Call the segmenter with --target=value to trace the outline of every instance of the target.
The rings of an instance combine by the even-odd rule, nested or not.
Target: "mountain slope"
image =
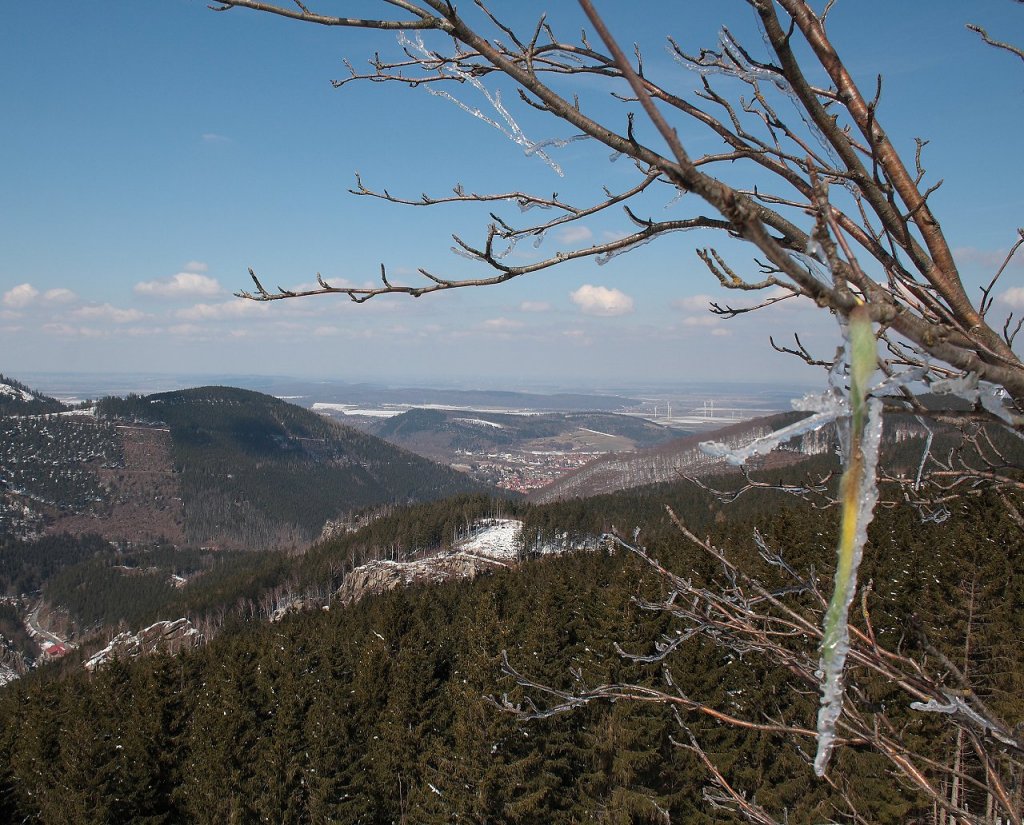
[[[484,452],[489,450],[570,448],[584,446],[595,451],[605,449],[625,450],[662,443],[679,435],[678,431],[635,417],[605,412],[517,414],[430,409],[414,409],[400,415],[385,419],[374,426],[371,433],[403,447],[437,460],[452,461],[458,452]]]
[[[471,581],[395,590],[342,609],[336,604],[270,624],[249,623],[175,659],[159,655],[88,673],[75,661],[62,679],[28,677],[0,691],[0,820],[72,823],[102,821],[299,821],[447,823],[457,821],[570,824],[593,820],[593,811],[608,811],[622,822],[718,822],[724,817],[707,803],[708,773],[684,748],[673,746],[680,722],[665,706],[636,702],[595,702],[525,725],[484,701],[485,696],[542,702],[550,697],[524,690],[500,668],[504,650],[511,665],[537,682],[568,691],[615,682],[664,690],[667,671],[680,694],[759,722],[770,712],[794,725],[813,725],[817,696],[759,655],[738,656],[705,633],[686,634],[668,665],[624,659],[615,648],[645,654],[687,626],[660,613],[636,608],[637,599],[664,600],[666,592],[630,554],[580,553],[534,562],[524,572],[500,571]],[[911,625],[935,629],[928,642],[950,658],[962,654],[967,611],[979,609],[977,679],[998,712],[1018,712],[1022,662],[1020,615],[1013,598],[1024,582],[1024,556],[1004,553],[1015,526],[976,499],[949,525],[921,524],[909,508],[879,511],[863,573],[886,590],[872,596],[874,630],[883,644],[899,644]],[[847,782],[839,791],[812,776],[802,741],[773,731],[737,730],[687,710],[683,719],[701,747],[721,761],[736,792],[788,812],[789,822],[818,822],[849,796],[876,822],[930,821],[933,800],[916,797],[869,748],[849,747],[842,755]],[[787,564],[828,577],[835,518],[796,504],[759,523],[768,547],[784,547]],[[716,566],[681,541],[662,509],[660,519],[644,519],[644,544],[670,569],[710,579]],[[929,729],[883,680],[863,682],[881,710],[887,705],[900,741],[916,746]],[[776,568],[760,556],[745,525],[736,525],[745,538],[731,541],[716,531],[740,569],[766,576]],[[965,573],[988,585],[968,608]],[[948,742],[939,741],[934,752],[948,754]]]
[[[38,393],[16,380],[0,374],[0,416],[11,415],[35,415],[60,412],[66,409],[65,405],[56,399]]]
[[[802,417],[802,413],[783,413],[754,419],[707,433],[688,436],[663,444],[629,453],[615,453],[595,459],[550,484],[531,493],[530,499],[537,502],[548,502],[561,499],[593,496],[677,479],[682,475],[703,475],[727,471],[725,461],[706,455],[699,447],[700,443],[713,439],[735,447],[792,423]],[[815,454],[829,449],[829,444],[824,438],[819,445],[816,433],[810,433],[800,448],[803,454]],[[772,454],[772,461],[784,463],[800,455],[779,450]]]
[[[124,399],[106,399],[99,404],[100,415],[147,422],[160,422],[170,430],[173,461],[178,472],[186,522],[186,538],[192,543],[255,546],[303,544],[318,534],[326,521],[351,511],[382,504],[429,500],[486,489],[467,477],[363,433],[324,419],[309,411],[256,392],[223,387],[205,387]]]

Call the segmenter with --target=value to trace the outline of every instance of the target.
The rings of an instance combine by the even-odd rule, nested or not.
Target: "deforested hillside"
[[[58,414],[0,416],[0,536],[25,536],[41,533],[68,519],[85,518],[88,523],[86,530],[96,531],[100,523],[111,514],[119,502],[119,496],[108,481],[111,475],[125,469],[125,457],[120,433],[113,422],[100,422],[90,416],[74,416]]]
[[[702,449],[703,442],[717,442],[717,447],[733,450],[799,421],[805,413],[789,412],[760,418],[627,453],[614,453],[596,458],[529,494],[529,500],[539,503],[586,497],[676,480],[684,476],[699,478],[726,473],[738,474],[738,469],[725,461],[716,451]],[[911,479],[923,472],[936,469],[952,480],[958,475],[955,468],[986,467],[993,470],[1019,467],[1024,458],[1024,444],[1003,428],[992,424],[960,428],[940,421],[925,422],[917,416],[893,414],[884,419],[880,473],[887,480]],[[769,476],[788,466],[805,465],[810,469],[838,470],[839,441],[835,426],[830,424],[790,439],[767,454],[753,457],[748,463],[748,469]],[[797,473],[796,484],[806,482]]]
[[[374,505],[431,500],[487,488],[463,475],[356,430],[328,421],[314,413],[260,393],[224,387],[206,387],[124,399],[106,399],[98,405],[101,416],[166,426],[170,433],[172,459],[178,476],[185,517],[185,539],[192,544],[242,546],[251,549],[267,546],[302,546],[320,534],[326,521]]]

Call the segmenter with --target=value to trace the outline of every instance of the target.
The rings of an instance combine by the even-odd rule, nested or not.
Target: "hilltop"
[[[457,472],[287,402],[252,391],[223,387],[203,387],[124,399],[104,399],[97,406],[98,416],[166,427],[185,514],[185,538],[189,543],[258,546],[289,544],[302,547],[319,534],[327,521],[358,510],[381,505],[431,500],[486,488]]]
[[[0,416],[11,415],[33,415],[62,412],[68,408],[58,400],[35,391],[18,381],[0,374]]]
[[[0,534],[22,537],[64,531],[76,534],[95,532],[117,541],[150,542],[163,538],[175,544],[262,549],[274,547],[305,548],[329,522],[368,508],[429,500],[490,489],[460,473],[304,409],[260,393],[224,387],[207,387],[124,398],[104,398],[89,410],[68,411],[62,404],[5,378],[2,395],[8,411],[0,416]]]
[[[679,430],[635,416],[606,412],[538,412],[522,413],[416,408],[398,415],[373,421],[363,429],[394,444],[436,461],[455,466],[482,482],[521,492],[545,485],[572,469],[606,453],[630,451],[663,443],[679,436]]]

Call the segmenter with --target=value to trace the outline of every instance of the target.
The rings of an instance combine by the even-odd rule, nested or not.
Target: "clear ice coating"
[[[831,403],[845,403],[841,398],[834,402],[828,397],[830,393],[824,393],[819,398],[821,405],[815,414],[796,423],[770,433],[754,440],[741,447],[732,448],[723,443],[712,441],[699,443],[700,449],[709,456],[723,459],[732,465],[743,465],[753,457],[766,454],[790,439],[818,429],[835,420],[837,414]]]
[[[431,94],[448,100],[471,115],[480,119],[492,126],[518,145],[522,146],[526,156],[538,156],[559,176],[564,177],[563,169],[543,150],[550,147],[560,147],[577,140],[587,139],[588,135],[578,135],[568,138],[554,138],[536,142],[528,138],[513,116],[502,103],[500,92],[491,93],[475,75],[455,64],[444,60],[427,48],[419,32],[411,39],[406,32],[398,32],[398,42],[405,52],[415,59],[421,60],[424,67],[432,67],[439,75],[449,77],[471,85],[481,93],[500,118],[503,123],[486,114],[480,109],[466,104],[446,91],[428,86],[427,91]]]
[[[866,418],[860,437],[861,459],[860,472],[854,492],[855,509],[852,514],[853,531],[839,551],[847,563],[837,565],[835,591],[825,618],[822,651],[816,676],[821,680],[821,702],[817,724],[818,742],[814,768],[817,776],[823,776],[835,741],[837,723],[842,711],[844,693],[843,674],[849,650],[848,612],[856,591],[858,569],[867,539],[867,531],[878,497],[876,474],[882,431],[883,402],[874,395],[883,395],[922,377],[920,370],[914,369],[885,378],[867,393]],[[823,393],[806,395],[792,402],[793,409],[812,413],[802,420],[736,448],[717,442],[703,442],[699,447],[707,454],[737,464],[744,464],[753,457],[765,454],[790,439],[818,429],[831,422],[836,422],[844,466],[849,470],[853,463],[853,434],[850,424],[854,400],[850,396],[851,371],[851,335],[849,325],[840,319],[844,341],[829,373],[829,386]],[[808,247],[807,255],[815,259],[820,250]]]
[[[751,85],[770,84],[783,94],[823,152],[827,155],[834,166],[843,167],[834,148],[817,125],[807,114],[804,107],[789,81],[781,72],[752,63],[728,30],[723,27],[719,33],[719,55],[707,54],[696,60],[687,59],[670,45],[666,47],[674,60],[688,70],[706,77],[716,75],[737,78]],[[845,178],[841,183],[850,192],[856,192],[855,183]],[[762,35],[769,54],[774,52],[763,29]]]
[[[942,704],[932,698],[926,703],[915,701],[910,704],[911,709],[923,712],[930,712],[961,716],[967,718],[978,727],[984,730],[991,729],[991,723],[971,708],[961,697],[948,693],[943,693],[948,703]]]
[[[1024,422],[1024,417],[1015,414],[1007,403],[1008,397],[1003,389],[991,383],[980,379],[978,375],[972,372],[957,377],[935,381],[930,384],[930,389],[937,394],[950,394],[974,404],[980,404],[985,410],[999,418],[1009,425],[1012,432],[1023,438],[1024,436],[1018,429]]]
[[[648,243],[655,237],[651,236],[640,240],[632,244],[595,256],[595,263],[599,266],[603,266],[616,257],[631,251]]]
[[[719,33],[719,44],[723,59],[727,57],[730,62],[729,66],[708,62],[696,62],[685,59],[672,46],[667,47],[674,60],[689,70],[694,71],[704,76],[719,74],[739,78],[749,83],[760,82],[769,83],[791,97],[795,95],[788,80],[779,72],[756,66],[744,57],[744,52],[738,45],[729,31],[723,27]]]
[[[867,539],[867,532],[878,497],[876,471],[882,432],[882,401],[874,398],[868,400],[867,422],[861,440],[863,467],[857,491],[856,531],[853,544],[853,558],[845,581],[835,581],[836,594],[841,594],[840,600],[832,599],[839,607],[834,612],[835,624],[833,632],[826,634],[819,666],[822,677],[822,693],[817,725],[818,741],[814,765],[815,775],[823,776],[834,745],[836,724],[842,711],[844,693],[843,676],[849,645],[848,612],[857,588],[857,573]],[[833,614],[833,604],[828,612]]]

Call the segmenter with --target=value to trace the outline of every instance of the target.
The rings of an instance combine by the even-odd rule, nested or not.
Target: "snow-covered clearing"
[[[491,428],[504,429],[504,425],[486,420],[473,418],[455,418],[452,420],[466,423],[490,426]]]
[[[5,664],[0,664],[0,688],[18,679],[19,675],[13,668]]]
[[[495,519],[488,525],[466,540],[460,543],[457,549],[463,552],[499,560],[514,560],[518,557],[519,541],[523,526],[521,521],[512,519]]]
[[[371,417],[388,418],[397,416],[402,414],[406,410],[382,409],[362,409],[350,404],[323,402],[316,402],[312,405],[311,409],[316,412],[328,411],[333,412],[339,412],[345,415],[354,415]]]
[[[35,400],[35,398],[32,394],[14,387],[5,383],[0,383],[0,395],[5,395],[20,399],[27,402]]]

